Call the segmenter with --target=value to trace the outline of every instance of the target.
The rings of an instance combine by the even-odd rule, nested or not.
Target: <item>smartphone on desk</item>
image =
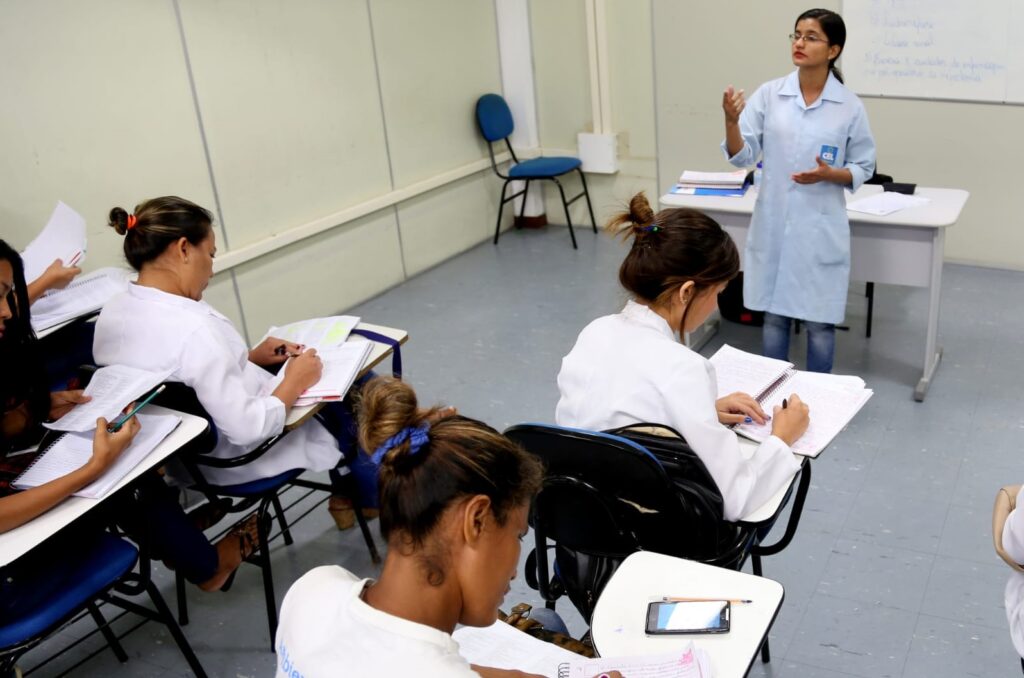
[[[683,634],[727,633],[730,629],[731,603],[726,600],[714,600],[716,601],[651,602],[647,610],[646,633],[650,635]]]

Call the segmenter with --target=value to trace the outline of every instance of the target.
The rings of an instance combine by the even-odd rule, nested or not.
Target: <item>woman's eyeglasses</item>
[[[810,35],[803,35],[799,33],[792,33],[788,36],[792,44],[803,40],[805,44],[814,45],[821,43],[827,43],[826,39],[812,34]]]

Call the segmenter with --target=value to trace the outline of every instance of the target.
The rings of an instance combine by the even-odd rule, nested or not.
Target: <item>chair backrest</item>
[[[512,114],[506,102],[500,95],[491,93],[481,96],[476,102],[476,117],[479,128],[483,137],[489,142],[499,141],[511,135],[514,129]]]
[[[567,594],[586,619],[609,576],[624,558],[639,549],[712,562],[720,553],[720,514],[711,510],[698,494],[685,491],[690,481],[669,478],[658,459],[642,446],[621,436],[541,424],[523,424],[508,429],[504,434],[545,463],[545,481],[531,511],[531,522],[536,533],[538,550],[545,548],[547,538],[556,543],[555,568]],[[545,581],[549,573],[541,571],[538,578]],[[546,556],[537,561],[546,563]]]

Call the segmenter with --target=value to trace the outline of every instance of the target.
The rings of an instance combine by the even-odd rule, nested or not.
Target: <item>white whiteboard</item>
[[[848,40],[840,63],[848,85],[858,94],[918,98],[1024,103],[1024,0],[844,0],[842,13],[848,29]]]

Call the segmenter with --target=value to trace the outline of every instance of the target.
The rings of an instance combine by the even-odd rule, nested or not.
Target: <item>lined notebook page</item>
[[[153,415],[137,414],[141,428],[132,443],[100,478],[76,492],[75,496],[101,498],[155,449],[181,422],[181,418],[173,415]],[[84,466],[92,456],[93,432],[65,433],[41,455],[34,462],[12,485],[19,490],[41,485],[68,474]]]
[[[588,678],[612,671],[618,671],[627,678],[712,678],[710,659],[706,651],[695,648],[692,641],[684,650],[656,655],[586,659],[579,656],[564,666],[559,674],[561,678]]]
[[[722,397],[737,392],[745,393],[755,398],[776,382],[793,367],[792,363],[756,355],[740,350],[725,344],[709,359],[715,369],[718,387],[718,396]]]
[[[130,283],[127,272],[121,269],[109,267],[79,277],[64,289],[48,291],[31,306],[31,320],[33,328],[37,332],[100,309],[114,296],[127,290]]]
[[[458,643],[460,655],[472,664],[506,670],[518,670],[545,676],[549,678],[558,678],[560,666],[582,657],[552,644],[541,641],[503,622],[499,621],[487,628],[461,627],[454,632],[453,639]]]
[[[815,458],[842,431],[873,394],[871,390],[864,388],[863,381],[856,377],[798,372],[794,371],[784,383],[762,402],[763,409],[770,414],[775,406],[781,406],[782,400],[796,393],[810,408],[810,422],[807,430],[792,447],[793,452]],[[762,441],[771,435],[771,421],[763,425],[755,424],[742,424],[736,427],[737,432],[757,441]]]

